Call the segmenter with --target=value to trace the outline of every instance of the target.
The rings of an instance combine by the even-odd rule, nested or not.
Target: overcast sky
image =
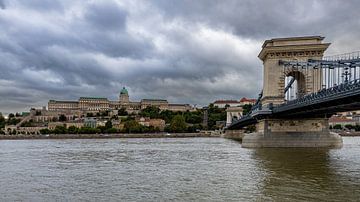
[[[128,88],[131,100],[136,101],[142,98],[156,98],[167,99],[171,102],[205,105],[217,99],[239,99],[243,97],[256,97],[262,87],[262,64],[257,57],[264,40],[279,37],[314,35],[326,36],[325,41],[333,43],[326,53],[329,55],[360,50],[360,1],[342,0],[286,0],[233,0],[195,0],[160,0],[156,1],[124,0],[0,0],[0,111],[7,113],[27,110],[32,107],[46,106],[49,99],[68,100],[76,100],[81,96],[89,96],[106,97],[115,101],[123,85]]]

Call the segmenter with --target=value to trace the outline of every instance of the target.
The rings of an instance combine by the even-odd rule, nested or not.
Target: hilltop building
[[[246,105],[249,104],[254,105],[255,104],[257,100],[255,99],[251,99],[243,97],[244,98],[240,99],[240,106]]]
[[[115,110],[119,109],[124,108],[130,113],[137,112],[142,109],[144,109],[149,106],[156,106],[162,110],[179,111],[183,111],[192,110],[192,107],[188,104],[170,104],[167,100],[159,99],[143,99],[139,102],[134,102],[130,101],[129,96],[128,90],[124,87],[120,92],[118,101],[111,101],[106,98],[98,97],[80,97],[78,101],[64,101],[50,100],[48,103],[48,111],[72,111],[95,112]]]
[[[255,104],[257,100],[255,99],[250,99],[244,97],[239,100],[217,100],[212,104],[216,107],[221,108],[226,108],[227,115],[226,126],[229,126],[233,121],[238,119],[242,117],[243,115],[243,106],[246,105],[253,105]]]
[[[216,107],[221,108],[226,108],[226,106],[233,107],[239,106],[240,104],[241,103],[237,100],[217,100],[212,104]]]
[[[217,100],[214,102],[213,103],[214,106],[219,108],[234,107],[243,106],[247,104],[255,105],[254,104],[256,103],[256,99],[251,99],[243,97],[239,100]]]

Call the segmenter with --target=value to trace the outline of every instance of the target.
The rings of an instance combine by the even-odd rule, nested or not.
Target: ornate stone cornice
[[[277,58],[283,58],[304,57],[322,57],[325,50],[329,47],[330,43],[323,43],[321,44],[316,44],[296,45],[276,46],[264,47],[261,51],[258,56],[261,60]]]

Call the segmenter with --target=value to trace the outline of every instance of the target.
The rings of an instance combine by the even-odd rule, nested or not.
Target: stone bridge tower
[[[308,37],[278,38],[265,41],[258,57],[263,61],[264,69],[263,94],[261,101],[263,108],[263,112],[267,112],[269,104],[277,105],[285,102],[285,82],[288,77],[293,81],[296,99],[310,93],[317,92],[322,88],[323,80],[322,69],[297,65],[286,67],[279,62],[282,61],[293,61],[306,62],[310,59],[318,60],[322,59],[324,52],[330,44],[321,42],[325,37],[315,36]],[[243,131],[227,131],[228,137],[238,136],[242,141],[242,146],[251,148],[256,147],[340,147],[342,144],[342,138],[337,134],[329,132],[328,117],[304,117],[298,116],[290,118],[285,118],[268,116],[256,121],[254,133],[244,134]]]
[[[290,67],[285,69],[279,62],[280,60],[287,61],[306,61],[309,59],[321,59],[325,50],[326,50],[331,43],[322,43],[324,37],[318,36],[310,36],[308,37],[278,38],[265,41],[262,47],[262,49],[258,56],[263,62],[264,67],[263,96],[261,101],[264,106],[272,102],[274,105],[284,103],[285,99],[284,91],[285,87],[285,79],[288,75],[294,77],[297,82],[298,88],[297,96],[302,96],[309,93],[316,92],[321,89],[322,80],[322,73],[320,69],[294,68]]]

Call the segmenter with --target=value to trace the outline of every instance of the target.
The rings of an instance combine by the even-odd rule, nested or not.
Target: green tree
[[[170,128],[171,132],[186,132],[187,127],[184,117],[180,115],[175,115],[177,116],[174,116],[170,124]]]
[[[187,132],[192,133],[197,132],[203,129],[203,126],[200,124],[195,124],[191,126],[190,125],[187,129]]]
[[[360,131],[360,124],[359,126],[358,124],[354,126],[355,131]]]
[[[126,108],[123,107],[119,109],[118,112],[118,116],[127,116],[128,115],[128,111],[127,113]]]
[[[67,132],[67,130],[65,126],[56,126],[54,130],[53,131],[54,134],[66,134]]]
[[[226,112],[225,110],[219,113],[209,113],[208,116],[208,127],[212,129],[216,129],[216,122],[219,121],[226,121]]]
[[[67,119],[65,115],[63,114],[62,113],[59,117],[59,121],[61,122],[65,122]]]
[[[94,134],[102,132],[99,130],[101,129],[95,128],[87,127],[83,127],[79,129],[79,134]]]
[[[5,122],[6,122],[4,117],[0,111],[0,129],[4,128],[5,126]]]
[[[245,104],[243,107],[243,115],[244,115],[248,114],[251,110],[252,106],[251,104]]]
[[[101,114],[102,117],[108,116],[109,115],[109,111],[102,111]]]
[[[101,133],[105,133],[107,128],[104,126],[98,126],[97,128]]]
[[[141,113],[138,114],[145,117],[156,118],[160,118],[160,109],[158,107],[154,106],[149,106],[139,112]]]
[[[124,128],[125,132],[130,133],[137,133],[142,132],[142,127],[139,123],[134,120],[128,120],[130,121],[126,121],[124,124]]]
[[[67,130],[69,134],[77,134],[78,132],[78,128],[74,126],[70,126]]]
[[[21,124],[21,127],[34,127],[35,125],[33,121],[34,120],[28,120],[30,121]]]
[[[50,134],[51,132],[49,129],[45,128],[46,129],[41,129],[40,132],[42,134]]]
[[[161,111],[160,114],[159,118],[163,119],[163,121],[164,119],[166,123],[170,123],[172,119],[177,113],[169,110],[163,110],[165,111]]]
[[[13,116],[12,118],[8,118],[7,123],[9,125],[14,125],[18,124],[21,120],[22,119],[18,119]]]
[[[188,111],[184,113],[186,123],[194,124],[198,124],[202,123],[203,117],[202,113],[200,111],[190,112]]]
[[[112,128],[112,122],[110,120],[105,123],[105,128],[108,129]]]
[[[344,127],[349,130],[351,130],[355,127],[354,126],[350,124],[346,124]]]
[[[343,128],[341,124],[337,124],[333,126],[333,129],[341,130]]]
[[[109,134],[113,133],[117,133],[119,131],[115,128],[110,128],[106,130],[106,133],[111,133]]]

